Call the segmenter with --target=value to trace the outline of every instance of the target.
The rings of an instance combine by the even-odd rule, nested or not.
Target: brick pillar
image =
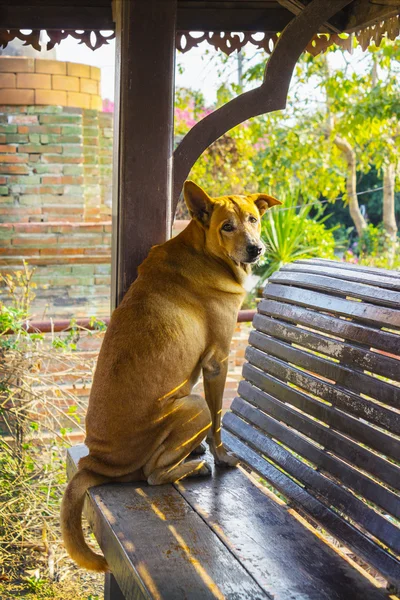
[[[85,201],[84,216],[84,221],[93,221],[101,218],[100,208],[101,200],[100,188],[99,155],[99,128],[98,111],[94,110],[83,110],[83,157],[84,165],[83,169],[84,175],[84,197]]]
[[[103,219],[111,218],[112,206],[112,179],[113,157],[113,113],[108,113],[100,112],[98,116],[99,120],[99,167],[101,194],[101,202],[100,211]]]
[[[78,221],[82,219],[84,210],[83,181],[82,109],[66,108],[55,106],[24,106],[18,107],[6,106],[0,108],[0,176],[2,201],[0,205],[0,222],[34,222],[58,220]]]

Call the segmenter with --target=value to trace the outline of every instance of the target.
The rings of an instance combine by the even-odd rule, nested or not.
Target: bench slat
[[[242,381],[239,387],[240,398],[235,398],[231,406],[232,410],[250,420],[247,416],[252,405],[262,410],[262,416],[266,418],[272,418],[279,423],[282,436],[281,441],[309,460],[327,471],[331,470],[332,474],[368,500],[376,504],[395,517],[400,518],[400,497],[381,485],[377,485],[377,481],[372,479],[339,458],[346,459],[356,467],[368,471],[370,460],[375,457],[370,451],[358,445],[330,429],[311,420],[276,400],[271,396],[253,388],[248,382]],[[310,442],[307,438],[319,444],[321,448]],[[283,423],[289,426],[283,430]],[[379,473],[379,465],[375,470]],[[301,437],[297,432],[303,434]]]
[[[273,274],[265,288],[253,324],[256,329],[250,335],[243,372],[244,381],[239,384],[239,395],[224,418],[225,440],[247,465],[266,478],[277,489],[396,585],[400,585],[400,497],[396,490],[400,489],[400,334],[400,274],[376,269],[361,269],[329,261],[313,260],[293,263]]]
[[[249,364],[245,364],[243,368],[243,377],[249,382],[282,402],[286,402],[299,409],[310,416],[315,418],[357,442],[364,444],[386,456],[390,456],[395,453],[400,455],[400,445],[395,449],[394,445],[397,441],[380,431],[373,428],[366,423],[357,420],[335,409],[316,400],[278,380],[262,372]],[[394,464],[370,452],[370,458],[365,468],[369,472],[390,486],[397,489],[400,485],[400,469]]]
[[[239,470],[216,469],[213,477],[201,481],[185,480],[176,486],[188,501],[266,591],[276,600],[329,600],[335,599],[370,600],[387,597],[385,592],[374,587],[327,545],[295,519],[286,505],[279,505]]]
[[[246,351],[246,358],[251,364],[281,380],[295,385],[325,401],[331,403],[333,407],[372,423],[393,433],[400,433],[400,414],[375,404],[339,386],[335,386],[286,363],[249,346]],[[400,451],[400,440],[397,441]],[[400,457],[400,453],[396,457]]]
[[[265,435],[233,413],[229,413],[224,421],[224,425],[229,432],[245,440],[250,447],[257,452],[268,457],[279,467],[283,469],[293,479],[300,482],[307,490],[311,494],[328,506],[334,508],[354,520],[367,531],[379,539],[394,552],[399,553],[400,547],[400,530],[391,523],[372,510],[365,504],[350,493],[302,461],[298,459],[280,444],[271,439],[269,435]]]
[[[223,440],[226,445],[239,456],[242,461],[251,466],[253,470],[268,481],[296,506],[301,508],[318,522],[328,531],[365,560],[373,565],[390,581],[395,585],[400,585],[400,565],[397,560],[367,537],[363,535],[350,524],[333,511],[325,506],[289,477],[228,431],[223,430]],[[365,598],[373,597],[367,593]],[[355,597],[350,594],[350,598]]]
[[[320,267],[322,272],[327,265],[345,271],[349,271],[353,273],[355,278],[359,272],[375,274],[379,276],[391,277],[399,279],[399,271],[379,268],[377,267],[366,266],[334,260],[313,258],[315,259],[298,259],[294,264],[314,265]]]
[[[140,484],[110,484],[91,488],[88,495],[91,501],[86,504],[89,521],[122,592],[128,600],[136,600],[140,598],[161,598],[171,600],[181,598],[208,600],[212,598],[262,599],[268,597],[232,554],[173,486],[151,486]],[[86,447],[70,449],[68,470],[70,477],[76,470],[77,461]]]
[[[283,266],[280,271],[298,273],[304,273],[316,275],[321,275],[334,278],[343,281],[349,281],[368,284],[367,285],[396,291],[400,291],[400,282],[398,277],[388,276],[384,273],[374,274],[370,272],[366,272],[358,270],[347,270],[326,265],[315,265],[296,263],[288,264]]]
[[[260,314],[282,319],[291,323],[297,324],[324,332],[361,345],[366,346],[367,349],[374,348],[396,355],[400,355],[400,340],[398,335],[339,318],[338,316],[329,315],[320,313],[315,310],[286,303],[277,296],[277,299],[263,300],[258,306],[258,310]]]
[[[279,320],[260,314],[256,314],[253,321],[253,325],[257,331],[286,342],[295,344],[326,355],[338,360],[342,364],[353,368],[355,373],[359,374],[360,370],[367,371],[395,380],[400,379],[400,360],[395,359],[372,351],[337,340],[319,333],[312,332]]]
[[[275,283],[271,283],[266,286],[263,295],[266,298],[270,298],[274,300],[282,300],[296,305],[309,307],[330,313],[348,317],[380,327],[395,328],[400,328],[400,311],[386,307],[380,307],[364,302],[351,301],[333,296],[313,291]]]
[[[349,390],[366,395],[384,404],[400,409],[400,387],[388,383],[361,372],[350,369],[345,366],[315,355],[274,338],[258,332],[252,331],[248,342],[256,349],[324,377]]]
[[[320,274],[317,275],[289,270],[280,270],[272,275],[269,280],[272,283],[282,284],[324,292],[340,297],[350,297],[368,302],[372,304],[377,304],[381,307],[387,306],[395,309],[400,307],[400,293],[395,291],[380,288],[353,281],[337,279]]]
[[[293,477],[300,480],[307,487],[314,490],[328,501],[328,505],[332,505],[346,514],[372,534],[396,551],[400,546],[400,529],[343,488],[342,484],[354,490],[358,473],[350,468],[346,464],[325,452],[303,438],[297,435],[287,427],[240,399],[236,399],[232,407],[233,412],[228,414],[223,425],[231,432],[243,437],[243,433],[249,432],[245,438],[255,449],[262,452],[269,447],[268,456],[283,468]],[[268,435],[261,441],[262,447],[258,445],[255,434],[251,430],[252,425],[260,429]],[[294,455],[270,438],[276,440],[315,465],[315,468],[297,459]],[[393,499],[394,512],[400,513],[399,502],[392,493]],[[320,473],[321,470],[337,479],[337,484]],[[240,420],[244,420],[251,425],[244,425]],[[385,489],[376,485],[376,488]]]
[[[321,446],[327,451],[350,463],[347,468],[352,469],[352,465],[381,481],[385,481],[385,468],[389,466],[391,479],[398,480],[400,472],[390,463],[359,444],[330,428],[310,418],[278,400],[272,396],[254,387],[248,381],[241,381],[238,390],[241,398],[259,408],[275,419],[282,422],[291,427],[291,431],[297,431]],[[364,475],[359,471],[355,471],[353,485],[358,486],[359,493],[379,505],[393,515],[399,516],[399,496],[388,489],[381,486],[377,486],[375,481]],[[235,398],[233,405],[237,402]],[[343,466],[347,464],[342,461]]]

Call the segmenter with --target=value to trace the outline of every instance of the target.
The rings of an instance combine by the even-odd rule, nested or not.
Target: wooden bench
[[[255,316],[238,395],[224,419],[223,442],[239,455],[245,469],[263,479],[259,484],[242,469],[226,470],[215,469],[211,479],[186,480],[174,485],[151,487],[144,484],[109,484],[89,490],[86,514],[113,573],[106,577],[105,598],[114,600],[147,598],[179,600],[221,598],[250,600],[266,598],[277,600],[369,600],[389,598],[400,585],[400,467],[400,280],[399,273],[320,260],[307,260],[285,266],[270,278]],[[67,472],[72,475],[85,446],[70,449]],[[371,569],[390,584],[390,592],[360,571],[359,558],[364,569]],[[330,534],[330,541],[324,541],[315,526]],[[283,501],[271,493],[270,488],[278,491]]]

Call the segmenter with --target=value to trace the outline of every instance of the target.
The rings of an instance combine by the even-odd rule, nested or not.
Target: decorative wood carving
[[[45,30],[49,38],[46,49],[50,50],[56,45],[70,35],[94,51],[104,45],[108,44],[111,39],[115,38],[115,32],[113,31],[106,34],[104,32],[95,30]],[[23,31],[16,29],[0,29],[0,47],[4,48],[13,40],[17,38],[23,41],[25,45],[30,45],[36,50],[41,51],[40,38],[41,30],[33,30],[28,33],[23,33]]]
[[[17,38],[25,43],[23,44],[27,46],[31,45],[36,51],[41,51],[40,38],[41,30],[32,30],[28,33],[24,33],[17,29],[0,29],[0,47],[5,48],[7,47],[8,43],[12,41]]]
[[[373,41],[378,47],[385,33],[389,39],[394,40],[400,34],[400,15],[396,15],[382,22],[377,23],[357,32],[356,36],[363,50],[366,50]]]
[[[195,162],[207,147],[232,128],[248,119],[256,116],[285,108],[288,90],[293,70],[301,54],[319,30],[323,22],[327,21],[340,10],[349,4],[351,0],[312,0],[287,26],[280,37],[268,61],[266,66],[263,84],[257,88],[241,94],[201,120],[188,132],[174,152],[173,210],[174,214],[184,182]]]
[[[176,35],[176,47],[180,52],[185,53],[205,42],[228,55],[240,50],[248,44],[252,45],[270,54],[274,51],[279,35],[273,32],[243,32],[239,33],[225,32],[202,32],[178,31]],[[50,50],[70,35],[94,51],[115,38],[115,31],[107,34],[97,30],[45,30],[49,38],[46,50]],[[378,46],[385,35],[393,41],[400,33],[400,15],[396,15],[370,26],[354,32],[364,51],[372,42]],[[341,38],[336,32],[315,34],[305,50],[314,56],[326,51],[329,46],[335,44],[346,50],[351,50],[351,36]],[[25,45],[30,45],[37,50],[41,51],[40,40],[41,30],[36,29],[24,34],[24,30],[12,29],[0,29],[0,47],[5,48],[9,42],[17,38],[23,41]],[[386,2],[390,0],[379,0]],[[287,0],[281,0],[282,3]]]
[[[176,48],[183,53],[187,52],[191,49],[198,46],[205,41],[216,49],[220,50],[229,55],[235,51],[240,51],[246,44],[250,43],[259,49],[262,49],[271,54],[275,46],[278,39],[278,34],[271,32],[264,32],[259,34],[250,32],[237,33],[227,32],[211,32],[195,33],[187,31],[178,31],[176,37]]]

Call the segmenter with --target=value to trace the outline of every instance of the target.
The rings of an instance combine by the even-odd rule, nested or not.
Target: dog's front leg
[[[212,425],[207,436],[207,442],[213,455],[216,464],[222,466],[236,466],[239,462],[237,457],[232,453],[227,451],[222,443],[221,436],[221,420],[223,396],[228,367],[227,359],[222,362],[218,362],[214,359],[211,364],[204,366],[203,371],[205,397],[211,413],[212,419]]]

